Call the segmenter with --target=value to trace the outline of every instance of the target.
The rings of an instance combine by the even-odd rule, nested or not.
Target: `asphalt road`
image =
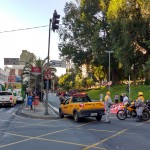
[[[4,108],[0,109],[0,150],[42,150],[40,149],[47,150],[94,150],[98,149],[103,150],[149,150],[150,144],[150,137],[149,130],[150,122],[145,122],[139,123],[135,122],[135,119],[128,119],[124,121],[118,120],[115,115],[111,115],[111,119],[112,123],[107,125],[104,120],[105,115],[100,122],[93,118],[83,119],[80,123],[74,122],[73,118],[69,117],[65,117],[64,119],[47,120],[41,119],[37,119],[25,118],[15,115],[15,111],[21,106],[17,105],[13,108]],[[52,106],[56,101],[55,107],[59,106],[58,96],[57,98],[53,95],[50,95],[50,102]],[[57,99],[53,99],[53,96],[56,98]]]

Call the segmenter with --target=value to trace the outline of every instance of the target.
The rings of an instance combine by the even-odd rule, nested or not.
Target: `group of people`
[[[144,97],[142,92],[139,92],[138,94],[138,98],[136,100],[134,104],[136,108],[137,117],[136,120],[137,122],[141,122],[142,120],[142,113],[144,106]],[[110,123],[111,122],[110,119],[110,107],[115,103],[113,103],[111,98],[110,95],[111,94],[109,90],[106,94],[105,99],[104,97],[105,105],[106,116],[105,121],[106,123]],[[123,104],[124,104],[129,101],[129,100],[126,94],[124,92],[123,97],[123,102],[122,100]],[[115,100],[114,98],[115,101],[117,97],[118,98],[116,95],[118,95],[117,93],[115,96]],[[116,101],[115,102],[116,104]]]
[[[126,94],[127,93],[121,93],[120,98],[120,102],[123,102],[124,103],[129,100]],[[117,103],[119,102],[119,95],[117,93],[114,98],[114,102]]]
[[[44,91],[41,93],[41,91],[37,89],[33,88],[32,90],[28,90],[26,91],[27,99],[27,105],[29,105],[31,110],[33,109],[33,102],[35,98],[35,96],[38,96],[39,100],[42,101],[43,101]]]

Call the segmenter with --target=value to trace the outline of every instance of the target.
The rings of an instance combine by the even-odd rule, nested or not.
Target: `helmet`
[[[143,94],[144,93],[140,92],[139,91],[138,96],[143,96]]]
[[[105,93],[110,95],[111,94],[110,91],[107,91],[107,93]]]

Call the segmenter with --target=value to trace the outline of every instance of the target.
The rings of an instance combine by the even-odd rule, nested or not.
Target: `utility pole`
[[[113,53],[113,51],[106,51],[104,52],[109,53],[109,78],[108,89],[110,92],[110,53]]]

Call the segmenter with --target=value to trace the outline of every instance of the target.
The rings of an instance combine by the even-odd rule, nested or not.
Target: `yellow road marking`
[[[42,140],[44,141],[55,142],[67,144],[79,146],[84,146],[82,147],[89,146],[85,144],[81,144],[72,142],[63,141],[59,140],[55,140],[43,138],[40,138],[41,136],[34,137],[21,135],[20,134],[8,133],[6,133],[14,136],[16,136],[25,138],[29,138],[27,139],[26,139],[15,142],[3,145],[0,146],[0,148],[1,148],[13,145],[23,142],[33,139]],[[107,150],[104,148],[94,147],[97,149],[103,150]],[[51,134],[57,133],[55,132]]]
[[[76,126],[77,128],[83,126],[88,125],[86,124],[90,124],[97,121],[93,121],[91,122],[79,125]]]
[[[123,133],[129,129],[125,129],[121,131],[116,133],[116,134],[113,135],[108,137],[109,138],[106,138],[96,143],[86,147],[81,150],[87,150],[91,148],[94,148],[98,145],[114,137]]]
[[[80,146],[84,146],[84,147],[89,145],[82,144],[71,142],[64,141],[58,140],[54,140],[42,138],[37,138],[36,136],[36,139],[44,140],[47,141],[56,142],[68,144],[73,145]],[[97,149],[106,150],[105,148],[94,147]]]
[[[1,148],[13,145],[27,141],[32,139],[34,138],[28,138],[30,139],[26,139],[15,142],[3,145],[0,146],[0,148]]]
[[[43,136],[51,135],[51,134],[56,134],[56,133],[64,132],[64,131],[70,130],[70,129],[73,129],[73,128],[69,128],[69,129],[63,129],[64,130],[54,131],[54,132],[50,132],[51,133],[43,134],[43,135],[37,136],[38,137],[24,136],[25,135],[13,134],[13,133],[8,133],[8,134],[11,134],[15,136],[20,136],[20,137],[24,137],[29,139],[22,140],[17,142],[10,143],[5,145],[0,146],[1,149],[2,147],[6,147],[11,145],[13,145],[18,143],[20,143],[25,141],[27,141],[32,139],[38,139],[39,138],[40,139],[40,138],[42,139],[41,137],[43,137]],[[80,125],[79,126],[82,126],[90,123],[87,123]],[[78,126],[75,126],[75,127],[78,127]],[[84,146],[87,146],[87,145],[84,145]],[[53,140],[54,142],[55,140]],[[65,143],[65,141],[64,142]],[[91,123],[91,122],[90,122]],[[43,139],[44,139],[44,138]],[[57,140],[56,140],[57,141]],[[67,143],[67,142],[66,142]],[[68,142],[69,143],[69,142]],[[99,149],[99,148],[98,148]],[[104,150],[104,149],[103,150]]]

